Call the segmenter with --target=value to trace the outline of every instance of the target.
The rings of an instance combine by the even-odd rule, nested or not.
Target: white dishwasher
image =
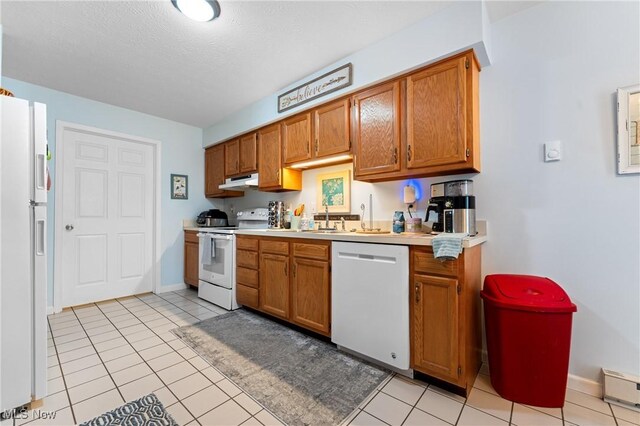
[[[358,243],[334,242],[332,246],[332,341],[340,347],[353,351],[401,370],[408,370],[410,361],[409,322],[409,252],[407,246]]]

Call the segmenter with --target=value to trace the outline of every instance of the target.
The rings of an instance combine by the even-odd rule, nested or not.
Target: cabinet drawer
[[[432,250],[430,249],[427,251],[417,251],[413,253],[413,264],[414,272],[419,272],[454,276],[458,275],[458,267],[459,259],[442,261],[435,259]]]
[[[244,285],[238,284],[236,288],[236,297],[238,304],[257,309],[259,306],[259,293],[257,289],[250,287]]]
[[[258,252],[243,250],[238,249],[236,253],[237,257],[236,259],[238,267],[242,266],[247,268],[258,269],[259,265]]]
[[[329,256],[330,246],[329,244],[300,243],[293,243],[293,255],[297,257],[303,257],[322,260],[327,260]]]
[[[236,272],[237,270],[237,282],[251,287],[258,288],[259,286],[259,276],[257,270],[249,269],[241,267],[237,267]]]
[[[183,231],[185,232],[184,239],[185,242],[198,243],[199,243],[199,239],[197,236],[198,231]]]
[[[264,240],[260,240],[260,251],[267,253],[288,255],[289,251],[289,243],[285,241]]]
[[[242,236],[237,236],[236,245],[238,250],[239,249],[258,251],[258,242],[259,240],[256,238],[249,238]]]

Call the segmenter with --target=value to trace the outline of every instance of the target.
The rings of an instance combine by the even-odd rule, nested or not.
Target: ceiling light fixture
[[[189,18],[199,22],[205,22],[210,21],[216,18],[220,15],[220,8],[219,3],[215,0],[171,0],[171,1],[175,8]]]

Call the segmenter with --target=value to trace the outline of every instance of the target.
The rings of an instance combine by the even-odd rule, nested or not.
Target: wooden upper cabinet
[[[458,280],[451,278],[421,275],[414,275],[413,280],[414,287],[413,330],[413,358],[414,366],[426,373],[457,384],[462,378],[458,369],[460,365],[459,350]]]
[[[234,140],[224,144],[225,148],[225,176],[228,177],[236,175],[240,173],[240,159],[239,140]]]
[[[257,171],[257,137],[256,133],[252,133],[242,136],[239,140],[239,153],[240,161],[239,172],[245,174],[253,173]]]
[[[300,161],[311,159],[311,141],[312,133],[311,128],[312,124],[311,117],[311,113],[305,113],[283,120],[282,123],[282,140],[284,160],[285,165]]]
[[[302,182],[301,171],[282,167],[281,148],[281,129],[280,124],[275,124],[264,128],[257,131],[258,142],[258,155],[259,189],[265,191],[278,191],[301,190],[302,186]]]
[[[351,150],[350,133],[350,103],[349,98],[317,108],[313,111],[314,133],[315,145],[313,149],[315,157],[322,157],[339,154],[347,153]]]
[[[205,196],[211,198],[218,198],[242,196],[245,193],[241,191],[228,191],[219,189],[219,185],[224,184],[225,180],[225,146],[221,144],[205,149]]]
[[[407,168],[411,169],[460,163],[464,163],[467,159],[466,130],[466,67],[469,63],[468,57],[461,57],[439,64],[407,77],[406,93],[407,107],[407,145],[406,150]]]
[[[480,172],[479,121],[479,65],[472,51],[467,51],[408,74],[395,81],[378,86],[353,96],[354,101],[353,121],[354,179],[375,182],[410,178]],[[391,142],[396,134],[390,124],[396,116],[400,136],[398,145]],[[398,97],[391,94],[393,86],[399,94],[399,108],[393,103]],[[392,165],[389,159],[391,150],[394,161],[397,149],[398,162]]]
[[[353,96],[354,106],[353,118],[354,154],[354,173],[356,178],[362,176],[396,171],[400,170],[401,146],[400,132],[401,128],[400,103],[400,83],[398,81],[381,85],[359,93]]]
[[[258,141],[258,147],[259,159],[258,163],[259,177],[259,189],[266,189],[281,186],[281,148],[280,125],[276,124],[259,130],[257,133]]]

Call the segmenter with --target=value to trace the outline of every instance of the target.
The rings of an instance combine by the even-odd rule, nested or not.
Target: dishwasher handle
[[[369,261],[385,263],[397,263],[397,257],[375,255],[358,253],[342,252],[338,253],[339,258],[345,259]]]

